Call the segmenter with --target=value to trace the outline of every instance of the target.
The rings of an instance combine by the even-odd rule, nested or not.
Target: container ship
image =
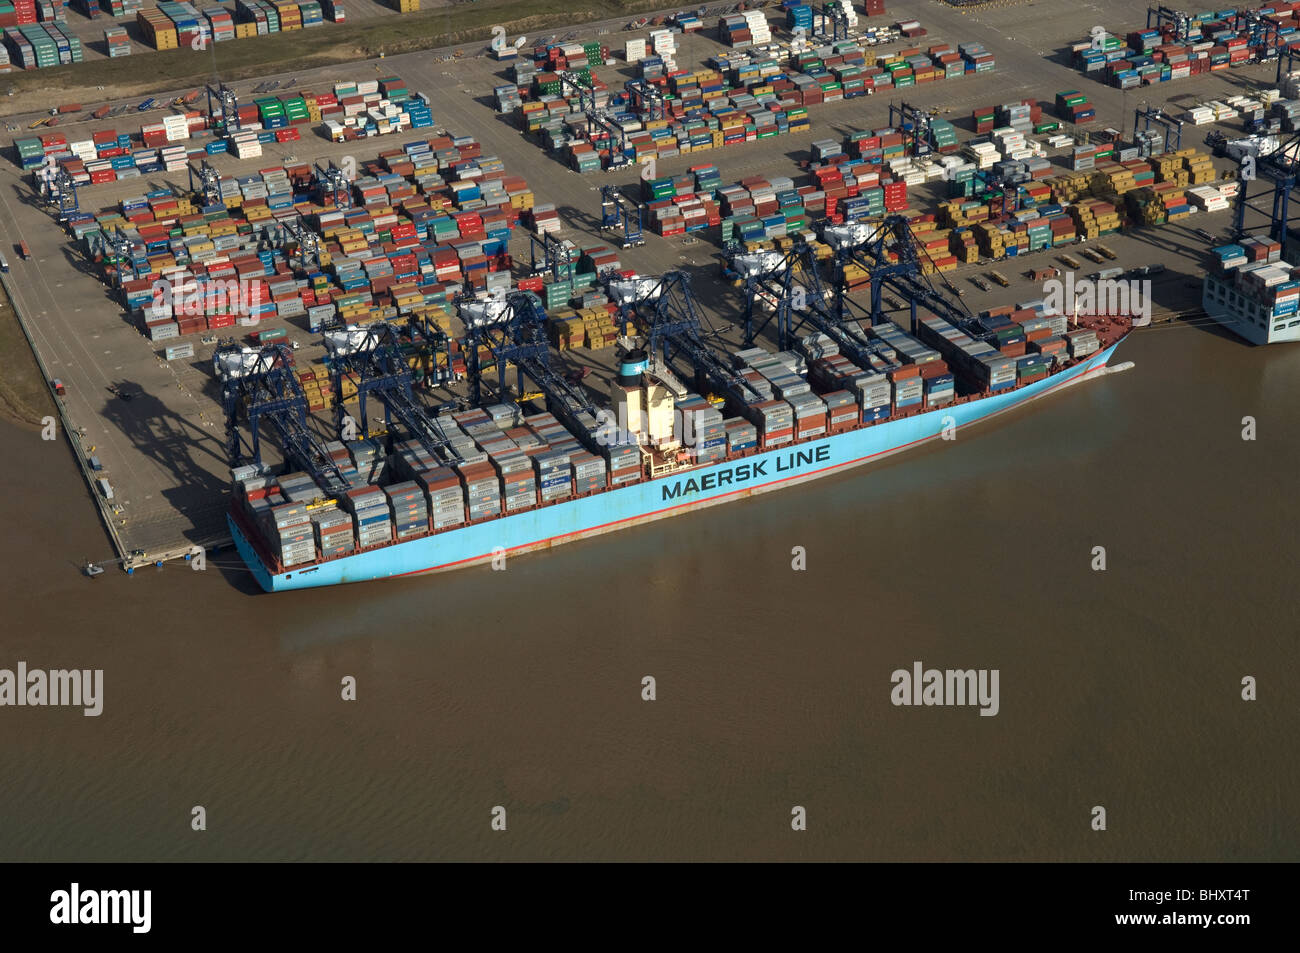
[[[1300,341],[1300,269],[1281,261],[1281,243],[1266,238],[1248,237],[1239,242],[1212,248],[1212,260],[1203,282],[1202,306],[1210,317],[1253,345]]]
[[[1038,308],[995,308],[964,328],[934,315],[918,315],[910,333],[891,321],[864,327],[852,362],[826,333],[806,335],[788,352],[752,347],[731,355],[737,386],[719,398],[699,383],[690,390],[643,339],[621,338],[607,408],[595,414],[558,406],[533,414],[511,401],[440,410],[434,419],[445,454],[430,454],[427,439],[382,444],[376,439],[322,443],[311,467],[274,477],[262,465],[235,467],[229,526],[240,555],[265,591],[281,591],[430,573],[480,564],[803,483],[876,461],[1099,375],[1133,325],[1126,316],[1048,315]]]

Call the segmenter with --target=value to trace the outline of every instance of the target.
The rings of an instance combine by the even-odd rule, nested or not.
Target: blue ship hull
[[[242,557],[266,591],[303,589],[448,570],[491,561],[495,555],[527,552],[830,475],[939,438],[950,416],[958,428],[1006,412],[1062,387],[1079,382],[1101,371],[1121,342],[1117,342],[1082,363],[1033,384],[996,395],[903,418],[894,419],[831,436],[689,470],[592,495],[274,574],[262,561],[237,520],[228,517],[233,538]]]

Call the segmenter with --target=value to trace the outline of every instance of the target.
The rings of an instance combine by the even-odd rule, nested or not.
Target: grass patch
[[[12,306],[2,286],[0,286],[0,417],[24,425],[39,427],[43,417],[54,413],[53,400]]]

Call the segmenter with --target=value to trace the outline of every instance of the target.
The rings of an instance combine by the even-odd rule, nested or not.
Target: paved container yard
[[[229,476],[223,449],[223,421],[210,362],[213,347],[194,336],[195,358],[167,363],[161,346],[146,339],[35,196],[30,179],[9,159],[0,163],[0,213],[11,241],[23,238],[33,251],[29,262],[11,255],[14,296],[50,374],[65,381],[67,418],[104,465],[116,493],[113,503],[99,502],[125,551],[143,551],[148,559],[195,542],[208,545],[223,539]],[[1096,104],[1097,120],[1088,130],[1114,126],[1129,140],[1138,103],[1190,103],[1274,86],[1274,65],[1244,67],[1122,93],[1076,71],[1060,50],[1099,23],[1116,32],[1139,27],[1142,11],[1115,0],[1084,5],[1055,2],[998,4],[963,12],[939,2],[889,4],[888,21],[913,15],[929,30],[920,43],[981,41],[997,58],[996,72],[907,89],[906,101],[922,108],[937,106],[957,125],[963,141],[971,136],[971,108],[1029,98],[1050,103],[1057,90],[1080,89]],[[437,130],[478,138],[485,154],[501,156],[508,173],[525,177],[540,202],[555,203],[563,218],[562,238],[615,241],[599,229],[599,187],[613,182],[635,195],[636,171],[579,175],[520,134],[516,119],[493,112],[492,88],[506,81],[505,65],[473,53],[451,61],[442,53],[417,53],[267,79],[294,80],[297,88],[322,89],[339,82],[395,75],[430,97]],[[888,94],[810,108],[811,131],[659,162],[659,175],[675,174],[700,163],[718,164],[725,185],[755,174],[798,176],[811,142],[888,124]],[[1229,213],[1201,214],[1181,223],[1105,238],[1125,267],[1161,262],[1169,269],[1154,282],[1155,304],[1169,316],[1196,309],[1205,240],[1195,230],[1226,235]],[[693,275],[695,292],[719,327],[738,320],[740,295],[719,281],[717,234],[664,239],[647,232],[645,246],[623,251],[620,264],[648,275],[683,267]],[[1079,256],[1086,274],[1095,267],[1067,247],[982,266],[963,265],[948,276],[972,310],[1041,297],[1041,286],[1024,277],[1029,267],[1058,266],[1061,253]],[[302,141],[265,145],[262,157],[242,163],[227,153],[209,159],[223,175],[243,175],[286,162],[339,162],[347,154],[362,162],[431,130],[334,145],[304,125]],[[82,209],[95,211],[153,188],[187,189],[183,172],[86,187],[80,191]],[[133,110],[110,120],[63,122],[58,130],[83,137],[98,129],[136,130],[143,116]],[[706,34],[679,38],[678,63],[698,64],[725,47]],[[320,358],[322,350],[303,322],[286,327],[303,363]],[[1012,280],[1011,287],[981,292],[969,279],[994,267]],[[944,183],[910,189],[910,207],[931,211]],[[564,360],[600,369],[612,352],[566,351]],[[598,73],[613,89],[633,73],[620,61]],[[528,244],[519,227],[510,247],[517,263],[528,261]],[[1207,128],[1186,125],[1182,145],[1201,147]],[[25,136],[32,116],[10,116],[11,137]],[[614,48],[632,34],[614,28],[599,38]],[[233,84],[242,98],[263,80]],[[579,32],[579,40],[596,37],[599,26]],[[189,90],[157,95],[161,104]],[[603,374],[588,379],[602,389]],[[737,327],[726,338],[739,342]]]

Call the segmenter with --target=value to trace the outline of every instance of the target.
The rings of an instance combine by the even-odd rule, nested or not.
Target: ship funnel
[[[619,379],[636,379],[648,369],[649,361],[647,353],[639,348],[633,348],[620,354],[618,373]]]

